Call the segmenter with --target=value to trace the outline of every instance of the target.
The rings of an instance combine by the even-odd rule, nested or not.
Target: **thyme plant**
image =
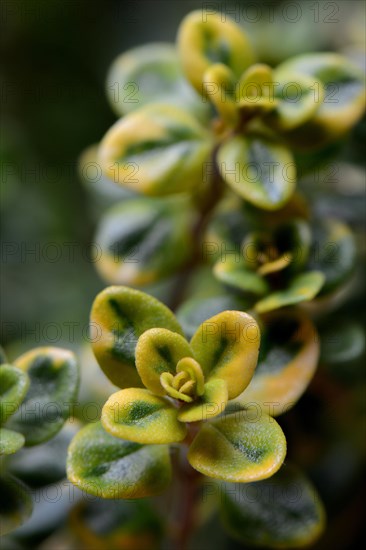
[[[280,548],[303,546],[316,540],[324,526],[324,510],[316,490],[299,469],[286,460],[286,438],[276,418],[292,408],[305,391],[318,365],[320,346],[312,316],[345,298],[357,257],[351,228],[336,218],[321,218],[308,201],[306,187],[298,188],[302,177],[329,160],[364,112],[365,89],[363,73],[346,58],[334,53],[315,53],[294,57],[274,67],[261,63],[243,30],[227,16],[197,11],[186,16],[178,29],[177,44],[156,43],[134,48],[116,59],[108,72],[106,92],[118,119],[96,146],[89,147],[80,160],[80,171],[91,192],[114,204],[103,213],[95,237],[102,253],[95,265],[109,286],[96,297],[91,312],[92,352],[106,376],[117,387],[102,408],[100,421],[85,425],[72,440],[67,457],[68,479],[83,491],[104,499],[136,500],[150,498],[168,524],[160,535],[171,539],[177,548],[186,548],[197,529],[219,509],[225,530],[244,544]],[[28,378],[41,364],[45,378],[58,361],[60,351],[33,352],[0,372],[7,380],[15,408],[27,394]],[[63,413],[50,430],[38,420],[30,436],[16,414],[4,430],[5,452],[13,452],[25,442],[32,445],[54,434],[65,420]],[[76,380],[73,360],[68,359],[57,375],[69,378],[64,387],[74,395]],[[149,538],[146,524],[134,541],[156,549],[158,540]],[[96,181],[88,176],[90,166],[101,172]],[[253,502],[242,487],[258,491]],[[82,515],[78,510],[71,520],[78,526]],[[287,497],[295,487],[300,498]]]
[[[96,265],[103,278],[113,284],[98,295],[91,310],[92,325],[101,331],[93,346],[96,359],[106,375],[120,390],[112,394],[103,407],[100,423],[84,427],[69,448],[68,474],[71,481],[88,492],[107,498],[140,498],[163,491],[178,471],[183,471],[187,485],[200,483],[193,471],[223,482],[225,497],[221,502],[222,519],[230,533],[246,543],[279,547],[308,544],[320,534],[324,517],[322,506],[314,500],[314,490],[295,468],[283,467],[273,478],[280,488],[292,482],[306,488],[299,502],[290,504],[278,496],[276,510],[266,510],[265,502],[252,508],[244,498],[231,498],[230,484],[266,480],[278,471],[286,457],[286,437],[273,417],[286,412],[299,399],[313,376],[319,357],[319,340],[307,308],[297,306],[311,301],[313,309],[334,302],[352,275],[356,257],[354,238],[348,226],[336,219],[318,219],[302,192],[295,190],[299,173],[329,159],[334,147],[363,115],[365,90],[362,73],[341,55],[329,53],[300,55],[273,68],[258,61],[246,35],[230,18],[198,11],[187,15],[179,27],[176,45],[159,43],[139,47],[120,55],[112,65],[107,78],[107,94],[119,118],[97,146],[89,149],[80,162],[83,175],[90,164],[100,165],[104,177],[98,184],[111,188],[111,181],[125,189],[122,199],[102,216],[96,238],[103,252]],[[180,519],[185,528],[176,531],[177,544],[183,548],[190,536],[197,492],[181,487],[182,496],[188,503]],[[149,288],[176,312],[176,316],[161,301],[131,286]],[[333,86],[337,87],[337,102],[328,101]],[[174,458],[177,445],[183,450],[180,460]]]

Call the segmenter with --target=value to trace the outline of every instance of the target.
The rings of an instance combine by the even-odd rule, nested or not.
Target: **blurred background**
[[[1,40],[2,65],[1,74],[1,224],[2,228],[1,313],[1,340],[12,360],[23,350],[44,344],[78,348],[81,343],[86,343],[89,312],[94,297],[105,285],[96,272],[91,250],[95,227],[104,207],[92,198],[78,176],[78,158],[86,147],[99,141],[115,119],[105,95],[105,78],[110,64],[117,55],[132,47],[152,41],[174,41],[179,22],[186,13],[207,3],[185,0],[1,0],[2,35]],[[364,434],[365,402],[359,386],[359,367],[351,364],[352,377],[345,373],[349,363],[339,369],[336,386],[322,386],[322,377],[316,381],[312,393],[300,401],[298,411],[302,429],[309,440],[296,441],[298,450],[295,454],[309,469],[330,511],[331,518],[329,531],[316,548],[328,549],[360,547],[362,535],[360,469],[365,454],[361,442]],[[361,1],[271,2],[253,2],[209,2],[213,10],[225,11],[245,27],[252,39],[260,60],[273,65],[292,55],[312,51],[340,51],[364,68],[365,26],[365,4]],[[325,180],[324,188],[315,183],[307,189],[317,198],[319,211],[332,212],[346,220],[361,235],[364,228],[363,211],[365,204],[363,143],[366,132],[366,125],[363,119],[341,151],[338,160],[341,169],[335,185],[337,192],[336,197]],[[342,423],[342,430],[354,432],[355,446],[344,439],[324,453],[321,464],[311,465],[311,432],[317,430],[322,399],[332,398],[332,408],[345,397],[333,395],[344,384],[353,388],[349,415],[325,417],[321,420],[331,433]],[[45,535],[39,535],[39,524],[34,531],[9,541],[9,547],[24,547],[24,540],[42,543]],[[344,309],[344,316],[362,320],[363,308],[358,298]],[[224,541],[225,547],[240,548],[236,543]],[[318,430],[317,444],[321,444],[322,430]],[[43,548],[59,547],[47,543]]]
[[[70,340],[70,334],[80,337],[86,329],[90,304],[103,284],[96,274],[90,252],[90,243],[101,209],[92,207],[90,198],[80,182],[77,171],[78,157],[87,146],[100,140],[115,119],[106,99],[105,78],[110,64],[117,55],[129,48],[151,41],[174,41],[179,22],[188,11],[203,7],[200,1],[138,0],[121,2],[109,0],[4,0],[1,4],[2,31],[1,46],[3,58],[1,78],[2,126],[1,152],[2,262],[2,343],[7,344],[21,338],[27,347],[49,340]],[[356,1],[326,2],[261,2],[212,2],[212,9],[225,10],[243,24],[252,37],[261,61],[275,64],[291,55],[312,50],[343,50],[362,64],[365,12],[363,2]],[[353,146],[349,148],[352,160],[361,160],[361,139],[365,134],[363,122],[357,130]]]

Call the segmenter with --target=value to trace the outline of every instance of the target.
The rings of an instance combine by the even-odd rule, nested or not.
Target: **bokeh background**
[[[2,125],[1,153],[2,157],[1,185],[2,189],[2,283],[4,292],[1,308],[2,320],[2,340],[4,344],[22,338],[28,347],[48,339],[69,338],[68,323],[74,323],[75,337],[81,336],[88,321],[89,308],[93,298],[103,284],[96,274],[90,252],[93,229],[102,210],[92,206],[90,197],[81,183],[77,171],[77,160],[85,147],[98,141],[115,120],[115,116],[108,104],[105,92],[105,78],[110,63],[118,54],[131,47],[150,41],[174,41],[178,25],[183,16],[193,9],[202,8],[203,2],[180,0],[138,0],[121,2],[112,0],[5,0],[1,3],[3,68],[1,73]],[[213,9],[225,9],[240,21],[251,35],[260,59],[274,64],[291,55],[312,50],[341,50],[350,54],[362,65],[365,13],[363,1],[317,2],[256,2],[212,2]],[[361,144],[365,131],[363,122],[356,132],[356,137],[349,151],[352,160],[361,161]]]
[[[1,40],[2,65],[1,74],[1,223],[2,227],[1,316],[1,339],[11,359],[26,349],[44,344],[78,348],[81,343],[87,343],[88,314],[94,297],[105,285],[96,272],[91,253],[94,229],[104,207],[88,194],[78,175],[78,158],[86,147],[98,141],[115,120],[105,95],[105,78],[109,65],[118,54],[129,48],[151,41],[174,41],[179,21],[189,10],[202,8],[203,2],[182,0],[1,0],[2,35]],[[211,2],[213,8],[241,15],[240,22],[251,36],[261,61],[276,64],[289,56],[308,51],[340,51],[364,67],[365,25],[365,4],[361,0],[329,2],[324,1],[282,2],[256,0],[252,2]],[[325,456],[321,467],[310,469],[330,510],[331,520],[329,530],[317,547],[335,549],[359,547],[362,537],[362,505],[360,473],[364,455],[343,439],[340,444]],[[319,211],[341,215],[361,236],[365,202],[363,149],[366,127],[363,119],[340,151],[338,159],[340,169],[335,186],[338,195],[333,196],[326,181],[323,186],[313,182],[307,190],[316,198]],[[316,411],[320,401],[332,388],[322,388],[321,378],[313,393],[299,402],[299,410],[305,434],[318,429]],[[356,448],[362,447],[364,425],[355,414],[364,419],[365,403],[364,394],[359,396],[348,417],[324,419],[337,432],[337,422],[343,421],[342,429],[355,431]],[[348,305],[343,314],[347,318],[362,320],[364,309],[358,296]],[[300,441],[298,454],[306,464],[309,451],[305,437],[303,448]],[[359,379],[358,364],[351,366],[353,384],[358,385]],[[344,384],[345,366],[335,389]],[[343,397],[331,394],[335,408]],[[230,548],[238,547],[231,541]]]

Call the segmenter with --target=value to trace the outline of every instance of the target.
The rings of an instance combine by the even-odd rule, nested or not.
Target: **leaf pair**
[[[225,242],[226,236],[221,244],[221,254],[217,254],[217,259],[213,271],[215,276],[228,287],[240,290],[246,295],[256,297],[255,310],[262,313],[314,299],[317,295],[321,296],[332,292],[345,283],[352,273],[356,259],[354,238],[349,228],[344,224],[332,219],[318,220],[311,226],[303,220],[295,218],[282,224],[255,232],[248,232],[240,235],[240,231],[249,231],[245,227],[239,228],[235,237],[237,242]],[[219,224],[214,219],[205,239],[218,243],[222,234]]]
[[[91,315],[92,323],[102,331],[94,346],[96,356],[102,367],[114,383],[125,389],[113,395],[104,407],[102,418],[105,427],[114,435],[142,443],[167,443],[183,440],[187,432],[184,423],[202,420],[220,414],[224,409],[228,399],[232,399],[241,393],[249,383],[256,365],[259,345],[259,332],[257,324],[250,316],[238,311],[222,312],[204,322],[197,330],[189,344],[182,335],[182,330],[172,313],[157,300],[143,293],[123,287],[111,287],[101,293],[95,301]],[[183,400],[183,405],[177,410],[167,397]],[[136,387],[143,384],[147,390]],[[108,317],[108,325],[103,324]]]
[[[105,431],[99,422],[84,427],[73,440],[69,449],[67,464],[68,478],[82,490],[102,498],[115,498],[134,499],[158,494],[166,488],[171,480],[171,468],[168,445],[142,445],[116,437]],[[244,410],[203,425],[189,449],[188,460],[195,469],[207,476],[228,481],[245,482],[262,479],[270,476],[280,468],[286,453],[286,441],[281,429],[274,419],[264,414],[253,423]]]

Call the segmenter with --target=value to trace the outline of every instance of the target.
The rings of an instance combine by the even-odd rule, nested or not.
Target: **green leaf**
[[[15,366],[27,373],[30,379],[30,385],[24,401],[18,411],[9,422],[9,427],[24,434],[26,445],[35,445],[46,441],[58,433],[70,414],[70,407],[76,398],[79,381],[79,374],[76,359],[73,353],[64,349],[53,347],[41,347],[27,352],[15,361]]]
[[[177,39],[179,54],[186,76],[199,93],[205,94],[202,84],[204,74],[210,66],[216,63],[222,63],[231,69],[238,79],[241,74],[253,61],[253,54],[252,49],[242,29],[229,18],[225,16],[225,20],[219,13],[206,15],[203,10],[197,10],[188,14],[183,20],[180,25]]]
[[[187,338],[190,339],[205,320],[225,310],[231,310],[244,311],[248,309],[249,305],[248,301],[236,296],[228,294],[206,298],[197,298],[193,296],[183,303],[178,309],[176,313],[178,319],[182,327]]]
[[[202,182],[203,165],[207,160],[212,146],[210,134],[187,112],[174,106],[155,104],[144,107],[117,121],[103,138],[99,148],[98,157],[102,170],[108,178],[139,193],[151,196],[162,196],[196,189]]]
[[[360,358],[364,353],[366,346],[366,337],[362,325],[353,321],[347,316],[346,318],[332,318],[332,325],[326,324],[320,330],[321,354],[320,361],[325,364],[334,365],[344,364],[346,371],[352,362]]]
[[[285,437],[280,427],[272,417],[266,415],[259,409],[255,418],[251,420],[249,409],[239,411],[235,414],[230,414],[208,423],[204,424],[192,443],[188,455],[189,462],[196,470],[209,477],[234,482],[248,482],[264,479],[274,474],[280,467],[286,455],[286,442]]]
[[[275,230],[275,239],[277,246],[281,251],[291,253],[291,262],[289,268],[290,271],[300,270],[307,263],[309,256],[312,239],[312,234],[309,224],[303,220],[298,218],[294,218],[282,224]]]
[[[242,101],[246,99],[258,100],[263,97],[270,98],[273,100],[272,94],[273,84],[273,73],[271,67],[265,64],[257,63],[258,64],[251,65],[241,76],[238,83],[238,87],[236,91],[236,97],[238,101]]]
[[[84,500],[79,505],[72,508],[69,520],[69,525],[77,537],[79,544],[82,548],[91,548],[95,549],[106,548],[125,550],[158,550],[164,531],[162,519],[154,508],[154,504],[145,499],[141,500],[112,500],[92,499]]]
[[[150,43],[132,49],[118,56],[112,64],[107,76],[106,88],[107,94],[111,106],[118,116],[127,114],[149,103],[157,103],[173,105],[184,108],[203,120],[207,119],[210,113],[208,104],[203,103],[201,98],[184,78],[175,45],[167,43]]]
[[[142,383],[135,367],[135,349],[138,338],[145,331],[152,328],[164,328],[182,334],[182,330],[173,313],[161,302],[145,293],[123,286],[111,286],[102,291],[95,299],[91,313],[91,337],[94,354],[103,371],[114,384],[120,387],[141,387]]]
[[[313,245],[310,253],[309,264],[309,268],[322,272],[325,277],[325,281],[318,296],[322,296],[335,290],[350,277],[355,267],[357,254],[354,236],[348,226],[340,221],[333,219],[324,219],[314,224],[313,233]]]
[[[187,432],[185,424],[178,421],[177,415],[178,411],[169,400],[151,394],[148,390],[137,388],[128,388],[112,394],[102,409],[101,421],[105,430],[113,436],[144,444],[161,444],[177,442],[183,440]]]
[[[315,53],[301,55],[290,59],[276,68],[276,76],[280,79],[289,79],[292,73],[301,74],[312,78],[314,82],[313,87],[315,95],[317,91],[316,82],[320,81],[324,89],[325,94],[320,93],[318,98],[316,97],[319,106],[307,128],[299,127],[299,131],[305,133],[311,146],[311,134],[313,134],[313,144],[316,143],[318,133],[324,139],[335,139],[347,132],[361,117],[364,111],[365,95],[364,73],[347,58],[335,53]]]
[[[270,479],[243,486],[230,483],[224,483],[220,485],[220,500],[221,516],[224,526],[229,534],[246,545],[270,548],[297,548],[310,545],[318,538],[324,529],[325,513],[319,496],[310,482],[302,473],[292,466],[286,464]]]
[[[227,385],[225,381],[220,379],[214,379],[207,382],[204,387],[204,394],[191,403],[182,405],[179,411],[178,416],[179,421],[184,422],[195,422],[208,420],[220,414],[225,410],[228,400],[228,396]]]
[[[27,487],[19,480],[12,476],[5,474],[1,474],[0,479],[0,492],[1,496],[0,517],[0,535],[2,536],[11,532],[24,523],[29,517],[32,511],[32,501],[30,493]]]
[[[66,474],[66,461],[67,449],[73,436],[75,436],[80,427],[78,422],[73,419],[67,422],[63,428],[57,435],[47,442],[31,447],[24,447],[12,457],[7,466],[11,474],[21,479],[26,483],[33,487],[43,487],[60,481],[64,479]]]
[[[161,373],[168,372],[174,375],[177,373],[176,368],[178,363],[182,358],[189,357],[193,357],[193,353],[187,341],[180,335],[166,329],[150,329],[142,334],[137,342],[136,351],[136,368],[144,385],[152,392],[159,395],[166,395],[160,381]]]
[[[3,428],[0,428],[0,455],[6,455],[16,453],[24,444],[25,440],[23,435],[14,431]]]
[[[28,375],[18,368],[9,364],[2,364],[0,367],[0,386],[1,390],[0,395],[0,423],[3,424],[10,416],[16,412],[23,400],[28,390],[30,382]]]
[[[208,96],[210,100],[215,106],[221,117],[230,125],[235,126],[239,121],[238,103],[236,102],[234,94],[235,90],[235,76],[231,70],[225,65],[221,63],[217,63],[208,68],[205,72],[203,76],[202,93]]]
[[[294,190],[296,182],[296,166],[290,151],[282,145],[267,138],[260,136],[245,137],[241,136],[235,136],[227,139],[220,147],[217,156],[218,167],[222,177],[235,192],[254,205],[267,210],[275,210],[283,206],[290,198]]]
[[[78,161],[78,171],[79,179],[85,187],[88,194],[88,203],[92,208],[96,218],[99,218],[102,208],[114,205],[117,201],[122,201],[136,195],[125,187],[118,185],[113,181],[109,179],[102,174],[97,155],[99,144],[93,144],[82,151]]]
[[[143,446],[136,443],[116,438],[104,431],[99,422],[84,427],[74,438],[69,448],[67,462],[67,472],[69,480],[82,490],[102,498],[119,498],[128,499],[141,498],[154,495],[164,490],[171,480],[171,467],[168,447],[163,445],[155,445]]]
[[[259,327],[254,319],[248,314],[238,311],[224,311],[202,323],[192,338],[191,345],[196,359],[202,367],[206,380],[222,379],[226,381],[228,390],[228,398],[232,399],[241,393],[249,383],[253,375],[257,362],[260,339]]]
[[[310,319],[305,313],[296,310],[285,312],[281,311],[265,316],[262,331],[262,343],[257,366],[252,380],[248,387],[236,400],[240,404],[249,406],[251,402],[261,407],[263,411],[272,416],[276,416],[287,412],[303,394],[312,378],[317,367],[319,356],[319,338],[315,328]]]
[[[305,75],[293,73],[279,74],[275,71],[274,78],[276,85],[274,89],[274,96],[278,101],[275,109],[266,117],[265,122],[279,131],[289,131],[305,123],[314,116],[324,98],[324,88],[320,80],[316,80],[312,77]]]
[[[107,211],[102,218],[94,241],[99,245],[99,258],[96,264],[97,269],[105,280],[112,283],[134,285],[140,286],[153,283],[172,274],[187,262],[193,248],[192,229],[195,217],[187,199],[180,197],[162,199],[142,198],[126,200]],[[171,250],[175,250],[176,254],[170,254]]]
[[[274,96],[273,75],[272,70],[268,65],[262,64],[256,64],[250,66],[241,77],[238,84],[236,96],[242,116],[246,117],[257,116],[261,116],[273,110],[276,106],[278,101]]]
[[[248,268],[243,261],[237,262],[231,258],[224,261],[220,260],[215,264],[213,271],[218,280],[227,285],[245,292],[260,295],[267,294],[270,288],[265,278],[254,271],[249,269]]]
[[[303,274],[298,275],[292,279],[288,287],[284,290],[275,292],[257,302],[255,306],[255,310],[260,313],[268,312],[285,306],[292,305],[305,301],[312,300],[318,293],[324,283],[325,277],[320,271],[310,271]]]
[[[204,241],[202,245],[203,259],[213,263],[219,259],[225,260],[230,257],[239,258],[242,256],[242,244],[243,236],[247,234],[250,230],[250,225],[248,216],[243,207],[243,202],[241,198],[231,193],[227,199],[222,200],[209,221],[204,237]]]

